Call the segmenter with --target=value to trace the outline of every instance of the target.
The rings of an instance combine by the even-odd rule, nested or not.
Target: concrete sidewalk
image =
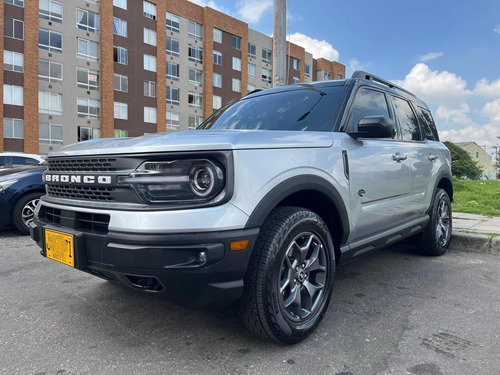
[[[500,254],[500,217],[493,217],[457,212],[453,212],[452,249],[459,250],[492,254]]]

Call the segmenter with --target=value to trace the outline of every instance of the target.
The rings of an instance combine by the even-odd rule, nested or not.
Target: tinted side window
[[[26,166],[35,165],[39,164],[38,160],[30,158],[22,157],[17,157],[13,156],[12,159],[12,166],[13,168]]]
[[[424,108],[418,107],[418,112],[419,112],[418,116],[423,128],[423,130],[425,134],[425,138],[429,140],[439,141],[439,138],[436,126],[430,112]]]
[[[6,157],[4,156],[0,156],[0,168],[4,168],[5,167]]]
[[[357,131],[357,125],[361,119],[367,116],[381,116],[390,117],[387,103],[384,94],[378,91],[366,89],[360,89],[357,93],[352,106],[347,128],[348,131]]]
[[[400,126],[402,135],[401,136],[402,140],[417,141],[421,141],[422,138],[419,126],[416,117],[407,101],[396,97],[392,97],[395,109],[396,115],[398,119]]]

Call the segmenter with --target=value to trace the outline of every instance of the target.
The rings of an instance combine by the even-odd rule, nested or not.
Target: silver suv
[[[162,293],[174,301],[195,306],[224,306],[239,300],[242,321],[254,334],[283,343],[296,343],[310,334],[320,322],[330,301],[336,267],[357,257],[413,235],[419,250],[432,255],[445,254],[450,242],[452,185],[449,150],[439,141],[435,125],[428,107],[408,91],[365,72],[356,72],[351,79],[301,84],[254,92],[218,110],[194,131],[148,135],[138,138],[93,140],[69,146],[49,155],[44,177],[47,195],[41,200],[31,227],[31,235],[41,248],[42,255],[102,278],[144,291]]]

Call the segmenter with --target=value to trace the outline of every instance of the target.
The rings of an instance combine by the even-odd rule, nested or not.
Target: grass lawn
[[[486,180],[462,180],[454,179],[454,201],[452,205],[453,211],[490,216],[500,216],[500,181]]]

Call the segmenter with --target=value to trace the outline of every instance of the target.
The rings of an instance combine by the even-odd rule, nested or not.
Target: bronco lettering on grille
[[[111,176],[98,176],[76,175],[72,175],[44,174],[44,182],[53,182],[74,183],[95,184],[95,183],[100,184],[111,184],[112,180]]]

